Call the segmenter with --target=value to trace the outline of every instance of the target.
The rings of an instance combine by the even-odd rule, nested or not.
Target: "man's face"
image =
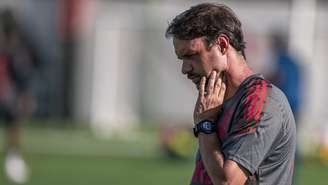
[[[225,70],[227,66],[226,65],[226,57],[221,54],[219,47],[215,45],[208,47],[204,39],[200,37],[201,38],[197,38],[190,40],[182,40],[175,38],[173,40],[175,51],[178,59],[182,60],[182,73],[187,75],[188,79],[192,80],[198,88],[202,76],[206,76],[208,78],[213,70],[215,70],[219,73]]]

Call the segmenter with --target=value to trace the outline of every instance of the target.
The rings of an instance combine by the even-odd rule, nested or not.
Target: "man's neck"
[[[254,74],[254,73],[248,66],[245,62],[246,61],[240,61],[241,63],[234,65],[239,65],[231,68],[230,69],[230,70],[225,73],[226,83],[226,88],[227,86],[225,97],[225,99],[228,99],[232,97],[236,92],[243,81],[248,77]]]

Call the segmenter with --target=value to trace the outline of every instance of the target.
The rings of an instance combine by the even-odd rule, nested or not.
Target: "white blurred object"
[[[8,179],[12,182],[18,184],[22,184],[27,182],[28,178],[28,168],[25,162],[21,156],[21,155],[16,152],[11,152],[11,151],[6,155],[5,162],[5,172]]]
[[[108,138],[117,135],[126,136],[125,131],[132,130],[138,126],[139,120],[139,101],[140,95],[139,90],[140,82],[138,81],[140,74],[137,73],[137,70],[141,64],[139,59],[142,58],[141,53],[141,49],[138,44],[143,42],[140,38],[140,33],[133,30],[137,29],[140,21],[136,21],[135,16],[124,16],[118,11],[122,8],[113,9],[105,2],[99,4],[95,26],[94,57],[94,61],[92,69],[92,79],[90,107],[90,116],[91,127],[97,136]],[[142,16],[142,5],[136,5],[132,7],[127,5],[127,8],[131,14]],[[138,43],[134,45],[130,43]]]

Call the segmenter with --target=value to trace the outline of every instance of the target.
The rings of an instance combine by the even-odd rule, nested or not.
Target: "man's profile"
[[[194,133],[198,140],[199,144],[194,173],[190,183],[192,185],[224,184],[237,185],[245,184],[288,185],[292,184],[296,138],[295,121],[290,106],[286,97],[279,89],[268,81],[264,79],[262,75],[254,73],[248,65],[246,60],[244,39],[240,21],[230,8],[221,4],[204,3],[192,7],[178,15],[171,21],[166,31],[166,38],[172,37],[176,55],[182,62],[182,71],[196,86],[199,93],[194,112]]]

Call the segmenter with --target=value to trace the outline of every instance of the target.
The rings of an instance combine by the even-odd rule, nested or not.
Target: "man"
[[[5,156],[6,154],[4,165],[5,172],[7,177],[11,182],[20,184],[26,182],[28,177],[28,168],[21,154],[21,129],[22,119],[25,115],[29,114],[31,110],[30,107],[32,100],[29,91],[29,79],[31,79],[32,75],[33,64],[31,54],[24,42],[13,14],[8,8],[0,12],[0,119],[4,121],[5,125],[5,132],[6,136],[5,141]]]
[[[244,52],[245,44],[240,22],[231,9],[224,5],[204,3],[194,6],[177,16],[169,25],[166,32],[166,37],[173,37],[173,43],[177,57],[182,60],[182,71],[198,88],[199,93],[194,112],[194,132],[199,142],[199,147],[194,174],[191,181],[191,185],[220,184],[239,185],[243,184],[288,185],[292,183],[293,169],[296,140],[295,122],[288,102],[284,94],[276,87],[251,70],[246,61]]]
[[[275,30],[270,34],[270,38],[273,55],[273,65],[271,73],[268,77],[272,83],[282,90],[286,96],[293,112],[297,124],[299,119],[299,114],[302,104],[302,87],[303,71],[302,67],[299,62],[298,57],[289,52],[288,49],[287,35],[283,31]],[[295,185],[297,181],[299,176],[302,161],[301,156],[298,149],[296,149],[295,161],[294,182]],[[296,129],[298,126],[296,123]]]
[[[288,100],[294,115],[296,121],[298,120],[299,112],[301,107],[302,99],[302,83],[303,71],[297,56],[294,55],[288,51],[288,42],[286,34],[282,31],[273,31],[270,36],[271,45],[274,58],[273,59],[273,65],[271,74],[269,78],[273,84],[274,84],[284,92]]]

